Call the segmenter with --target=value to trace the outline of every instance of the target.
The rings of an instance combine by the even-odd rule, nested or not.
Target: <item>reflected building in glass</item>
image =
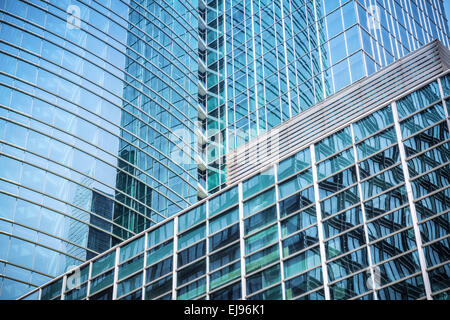
[[[66,271],[195,203],[205,192],[198,184],[197,138],[196,131],[199,114],[197,99],[198,68],[197,37],[198,11],[196,3],[179,0],[150,2],[138,0],[78,1],[32,1],[0,0],[0,299],[13,299]]]
[[[207,154],[207,188],[212,193],[228,184],[225,156],[232,151],[332,95],[348,85],[383,68],[391,63],[434,39],[438,39],[449,48],[449,32],[442,1],[415,0],[411,1],[389,0],[307,0],[207,0],[200,8],[199,28],[200,32],[199,49],[200,56],[199,71],[200,79],[199,92],[200,102],[207,109],[206,130],[206,141],[203,147]]]
[[[385,68],[394,61],[436,39],[449,46],[447,21],[443,12],[443,0],[381,1],[353,0],[159,0],[0,0],[0,299],[15,298],[155,225],[171,218],[214,193],[235,184],[258,168],[277,163],[283,152],[312,141],[311,135],[321,136],[331,129],[330,120],[301,124],[305,128],[314,123],[316,128],[298,135],[289,145],[277,150],[279,136],[275,134],[286,124],[293,128],[323,102],[328,101],[352,84]],[[199,244],[182,255],[187,261],[212,250]],[[243,237],[243,229],[235,226],[224,237]],[[248,146],[261,144],[266,137],[269,141],[257,152]],[[191,297],[187,287],[180,291]],[[351,120],[343,117],[341,125]],[[111,272],[102,275],[109,280]],[[204,285],[210,288],[208,276]],[[336,112],[330,107],[329,117]],[[270,145],[272,156],[266,153]]]
[[[226,299],[371,300],[450,299],[450,225],[449,220],[450,196],[450,51],[436,40],[374,74],[361,80],[308,109],[308,114],[300,114],[240,149],[229,160],[230,185],[205,199],[83,264],[74,272],[67,273],[21,298],[28,299],[90,299]]]

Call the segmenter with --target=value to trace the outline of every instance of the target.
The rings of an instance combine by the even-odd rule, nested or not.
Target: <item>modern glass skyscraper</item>
[[[197,137],[196,132],[198,115],[197,28],[198,21],[197,4],[184,1],[32,1],[0,0],[0,299],[14,298],[66,271],[68,266],[77,265],[196,202],[199,191],[197,166]],[[195,159],[191,161],[181,161],[177,158]]]
[[[383,0],[377,1],[351,0],[279,0],[156,0],[0,0],[0,299],[14,298],[123,241],[179,213],[200,200],[232,183],[240,171],[233,167],[243,153],[238,150],[288,120],[322,102],[352,83],[370,75],[434,39],[440,39],[445,46],[449,46],[448,31],[442,0]],[[238,156],[227,163],[229,154]]]
[[[199,50],[202,58],[200,63],[201,85],[200,96],[208,112],[207,135],[208,189],[213,192],[221,186],[226,186],[226,164],[224,155],[335,93],[347,85],[373,73],[432,40],[438,38],[448,47],[448,25],[443,10],[443,1],[423,1],[381,0],[376,1],[316,0],[303,1],[299,0],[243,0],[223,1],[213,0],[207,2],[205,9],[201,9]]]
[[[268,135],[279,135],[280,151],[275,154],[279,159],[263,163],[263,169],[248,167],[249,173],[219,192],[86,263],[76,272],[63,275],[41,288],[30,293],[25,299],[224,299],[375,300],[420,299],[450,299],[450,225],[448,216],[450,207],[450,51],[436,41],[425,47],[311,108],[311,117],[296,117]],[[308,120],[314,128],[326,120],[330,131],[317,134],[308,142]],[[318,115],[331,114],[337,109],[339,114],[322,120]],[[302,140],[287,147],[297,136]],[[262,145],[252,147],[262,153]]]

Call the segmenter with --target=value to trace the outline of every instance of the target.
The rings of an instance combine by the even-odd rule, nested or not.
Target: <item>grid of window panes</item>
[[[199,11],[200,15],[199,34],[199,51],[200,55],[199,72],[199,102],[207,114],[201,125],[205,129],[201,132],[207,138],[201,144],[200,149],[200,153],[208,166],[204,173],[207,178],[204,185],[205,189],[209,190],[224,184],[226,180],[224,162],[223,158],[226,151],[226,140],[220,138],[225,136],[226,112],[224,103],[225,91],[224,83],[225,67],[225,59],[224,55],[225,49],[224,22],[224,2],[215,0],[204,1],[200,0],[201,7]]]
[[[345,127],[258,174],[223,190],[144,233],[114,250],[84,265],[80,271],[79,288],[64,292],[64,298],[165,299],[390,299],[447,299],[450,288],[449,221],[449,188],[450,142],[449,135],[450,75],[447,75]],[[74,283],[70,274],[30,294],[29,299],[60,298],[62,283]],[[88,285],[86,275],[91,279]]]
[[[232,150],[261,133],[268,130],[318,102],[366,74],[364,67],[362,49],[357,22],[355,1],[281,1],[248,1],[225,1],[225,31],[227,39],[226,56],[226,99],[228,135],[227,150]]]
[[[0,0],[0,152],[0,299],[13,299],[65,272],[70,265],[77,265],[189,206],[197,200],[197,164],[180,165],[172,159],[184,151],[187,158],[192,157],[197,144],[193,129],[197,119],[197,11],[188,2],[180,1],[147,4],[143,1],[30,1]],[[78,8],[80,12],[80,28],[67,23]],[[180,136],[190,141],[183,145]]]
[[[450,74],[440,79],[445,102],[441,101],[440,89],[437,82],[432,83],[397,102],[402,139],[405,146],[406,160],[418,221],[432,294],[434,299],[448,299],[450,280],[450,234],[449,211],[450,191],[449,187],[450,171],[450,143],[448,125],[448,118],[450,106]]]
[[[436,38],[449,47],[447,25],[442,1],[352,0],[285,0],[281,1],[263,0],[206,0],[205,19],[207,26],[204,35],[207,50],[204,58],[208,67],[204,77],[207,84],[203,99],[208,115],[206,120],[207,136],[211,138],[206,147],[208,192],[215,192],[226,185],[224,155],[252,139],[363,77],[371,74]]]
[[[413,0],[409,1],[393,0],[379,0],[375,1],[363,0],[358,0],[357,8],[361,30],[362,41],[366,59],[367,67],[371,70],[378,70],[410,52],[437,38],[441,40],[445,46],[449,47],[449,40],[448,36],[449,32],[447,19],[443,13],[444,9],[443,0],[434,1],[428,0]]]

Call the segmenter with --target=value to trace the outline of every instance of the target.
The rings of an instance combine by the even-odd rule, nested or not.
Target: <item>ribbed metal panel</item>
[[[276,162],[285,158],[329,134],[342,128],[350,122],[390,103],[413,89],[422,85],[450,69],[450,51],[437,40],[435,40],[425,46],[411,53],[380,71],[353,84],[269,131],[247,144],[240,147],[226,155],[227,171],[227,183],[231,184],[255,173]]]

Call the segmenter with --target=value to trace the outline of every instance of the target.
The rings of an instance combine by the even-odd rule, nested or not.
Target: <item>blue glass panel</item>
[[[280,271],[280,267],[278,264],[247,278],[247,295],[257,291],[276,283],[280,281],[281,277]]]
[[[204,203],[201,205],[196,207],[196,208],[189,210],[190,211],[179,216],[178,225],[178,232],[181,232],[186,229],[205,219],[206,215],[206,204]]]
[[[278,177],[278,182],[285,178],[311,165],[310,149],[308,148],[301,151],[285,160],[281,161],[278,165],[277,171]]]
[[[246,216],[250,215],[267,206],[275,202],[275,190],[276,189],[272,188],[248,200],[243,204],[244,208],[244,216]]]
[[[257,193],[262,190],[271,185],[274,184],[275,179],[273,174],[274,170],[273,167],[243,182],[242,187],[243,185],[243,197],[244,199],[252,195]]]
[[[148,237],[148,246],[149,248],[167,239],[172,236],[173,236],[174,227],[173,226],[173,220],[172,220],[154,230],[149,232]]]
[[[220,211],[221,211],[231,206],[236,203],[237,203],[238,199],[238,191],[237,187],[235,187],[225,192],[223,192],[219,195],[210,200],[209,201],[209,216],[212,216]]]
[[[440,98],[439,88],[437,82],[435,81],[420,89],[397,101],[397,107],[400,120],[401,119],[414,112],[419,110],[432,103],[436,101]]]

